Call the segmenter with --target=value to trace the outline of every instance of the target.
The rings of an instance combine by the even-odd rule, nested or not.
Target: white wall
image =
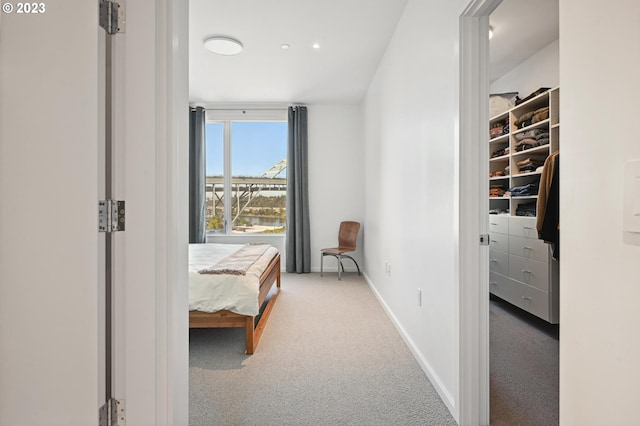
[[[365,266],[369,282],[397,323],[418,359],[454,415],[457,416],[458,372],[458,356],[457,352],[458,324],[455,258],[457,235],[457,222],[455,176],[458,116],[458,71],[459,17],[467,1],[441,2],[410,0],[369,89],[364,103],[365,215]],[[391,276],[385,274],[385,262],[391,262]],[[417,288],[422,289],[422,306],[418,305]]]
[[[37,15],[2,14],[0,29],[0,216],[0,425],[97,425],[99,398],[98,266],[97,204],[98,196],[98,48],[97,3],[74,0],[47,1],[45,13]]]
[[[352,220],[361,222],[357,251],[352,255],[363,268],[363,241],[365,241],[367,230],[364,224],[364,168],[361,106],[357,105],[310,105],[308,109],[309,153],[309,177],[312,271],[320,271],[320,248],[336,247],[339,223],[344,220]],[[327,271],[337,271],[337,262],[332,258],[326,257],[324,266]],[[355,266],[348,260],[343,263],[346,271],[356,271]]]
[[[518,92],[521,99],[524,98],[536,90],[542,87],[546,87],[553,88],[559,86],[559,40],[555,40],[519,65],[490,84],[490,94],[496,94],[514,92]]]
[[[640,350],[640,313],[637,302],[640,298],[640,277],[638,270],[640,235],[624,234],[622,225],[623,175],[625,161],[640,158],[640,144],[636,130],[640,109],[640,79],[640,3],[634,0],[613,0],[605,3],[565,1],[560,0],[561,158],[561,233],[560,318],[561,328],[560,351],[560,424],[567,425],[638,424],[640,417],[637,410]]]

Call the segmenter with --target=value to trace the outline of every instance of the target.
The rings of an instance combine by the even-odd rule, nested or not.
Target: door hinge
[[[126,23],[125,6],[110,0],[100,0],[100,10],[99,23],[102,28],[104,28],[107,33],[111,35],[125,32]]]
[[[489,246],[489,240],[490,242],[489,235],[487,234],[481,234],[480,237],[480,245],[485,246]]]
[[[99,426],[126,426],[126,420],[125,405],[124,400],[118,400],[112,398],[107,401],[104,405],[100,407],[99,414]]]
[[[125,201],[105,200],[99,200],[98,218],[99,232],[110,232],[125,231]]]

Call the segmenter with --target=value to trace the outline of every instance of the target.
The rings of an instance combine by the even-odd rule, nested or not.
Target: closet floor
[[[490,424],[494,426],[519,425],[539,425],[550,426],[559,424],[559,325],[552,325],[492,295],[490,301]]]

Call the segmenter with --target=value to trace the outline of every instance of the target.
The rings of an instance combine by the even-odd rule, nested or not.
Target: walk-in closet
[[[490,416],[492,425],[530,424],[535,425],[552,425],[559,423],[559,272],[560,268],[559,215],[559,193],[561,126],[560,106],[558,0],[528,2],[521,0],[504,0],[490,17],[490,81],[488,153],[489,222],[490,356]]]

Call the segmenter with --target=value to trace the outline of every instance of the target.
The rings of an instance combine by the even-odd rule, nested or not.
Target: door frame
[[[113,90],[114,94],[114,199],[126,201],[127,220],[126,231],[114,234],[113,319],[113,398],[125,401],[127,423],[133,424],[178,425],[188,424],[188,101],[188,2],[177,0],[140,0],[126,3],[126,29],[114,36]]]
[[[463,425],[489,425],[489,363],[488,248],[479,245],[479,235],[488,233],[488,179],[488,145],[482,143],[488,134],[488,78],[489,44],[488,38],[489,16],[503,0],[472,0],[460,16],[460,129],[459,160],[457,174],[459,209],[459,252],[457,261],[459,309],[459,391],[458,424]],[[176,206],[189,204],[180,202],[180,193],[186,182],[184,130],[188,122],[179,109],[188,96],[186,64],[188,60],[188,5],[176,0],[161,0],[156,3],[159,11],[155,24],[158,37],[156,48],[158,79],[156,85],[159,103],[157,107],[157,138],[160,144],[156,161],[158,175],[157,193],[163,193],[156,205],[161,218],[156,224],[157,259],[166,260],[156,265],[158,275],[179,281],[186,276],[184,256],[180,248],[186,240],[186,211]],[[186,280],[185,287],[164,282],[156,297],[159,314],[166,311],[156,322],[159,343],[156,349],[157,360],[156,373],[157,402],[156,411],[158,424],[182,424],[188,415],[188,360],[180,343],[188,340],[188,329],[182,320],[182,304],[186,298]]]
[[[489,292],[488,247],[480,245],[479,236],[488,233],[488,152],[487,138],[489,133],[489,86],[488,81],[489,59],[489,16],[503,0],[472,0],[462,13],[460,19],[460,132],[458,181],[459,185],[459,256],[458,260],[459,286],[459,397],[458,420],[460,425],[489,425]]]

